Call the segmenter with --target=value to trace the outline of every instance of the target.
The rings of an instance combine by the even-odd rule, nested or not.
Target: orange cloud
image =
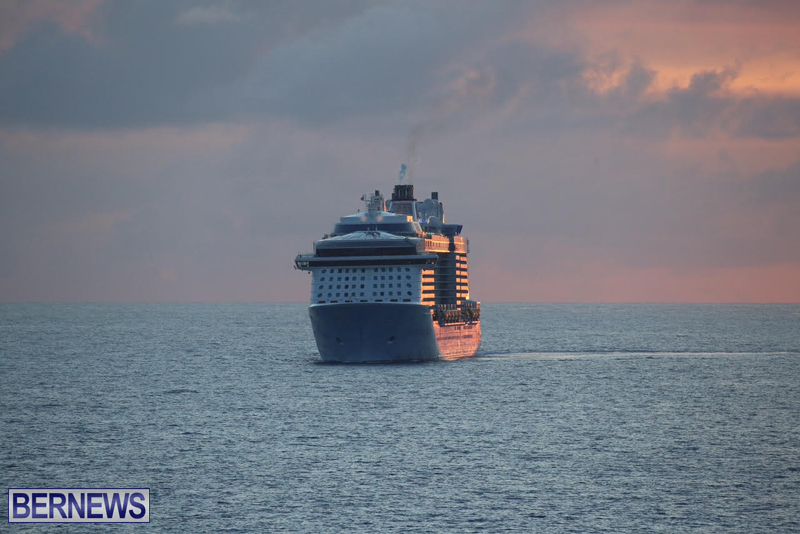
[[[532,21],[525,39],[581,47],[590,52],[590,61],[605,69],[605,76],[590,71],[589,76],[597,90],[607,90],[615,85],[630,64],[638,60],[658,72],[650,90],[661,92],[672,87],[687,87],[694,73],[726,67],[738,67],[739,74],[730,87],[734,91],[800,95],[800,4],[785,2],[748,3],[644,0],[636,2],[593,2],[563,14],[563,24],[569,31],[556,32],[555,24],[543,29],[539,20]],[[616,64],[616,68],[607,69],[610,60]]]

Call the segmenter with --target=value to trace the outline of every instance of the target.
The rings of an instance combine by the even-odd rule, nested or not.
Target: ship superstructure
[[[480,303],[470,299],[467,256],[469,251],[469,240],[461,235],[462,226],[444,223],[444,209],[436,191],[425,201],[416,201],[412,184],[397,184],[388,202],[379,191],[362,196],[367,210],[340,218],[330,234],[315,242],[313,253],[298,255],[295,260],[296,268],[311,272],[312,281],[310,315],[317,346],[323,360],[341,362],[405,361],[460,358],[473,355],[481,344]]]

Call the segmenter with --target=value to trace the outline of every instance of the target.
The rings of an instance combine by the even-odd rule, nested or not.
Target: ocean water
[[[479,356],[453,362],[383,365],[329,365],[319,363],[304,304],[0,304],[0,481],[1,487],[150,487],[151,524],[115,526],[118,531],[189,532],[800,532],[800,305],[580,305],[484,304],[483,311],[484,342]],[[105,526],[10,524],[7,532],[85,532]],[[2,514],[8,518],[8,495],[2,501]]]

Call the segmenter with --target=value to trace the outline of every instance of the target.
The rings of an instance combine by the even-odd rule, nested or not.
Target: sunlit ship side
[[[462,225],[444,224],[444,210],[436,192],[423,202],[414,199],[413,184],[395,185],[391,201],[386,202],[379,191],[364,196],[366,211],[343,217],[330,234],[315,242],[313,253],[298,255],[295,260],[296,268],[312,273],[310,318],[321,359],[333,362],[354,362],[417,361],[459,358],[474,355],[481,343],[480,303],[470,299],[467,256],[469,251],[469,241],[461,235]]]

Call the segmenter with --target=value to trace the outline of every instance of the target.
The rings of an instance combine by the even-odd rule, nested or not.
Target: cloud
[[[66,33],[79,36],[93,42],[98,40],[98,35],[92,24],[96,9],[104,0],[76,0],[69,2],[65,2],[58,0],[8,0],[0,4],[0,55],[10,49],[33,27],[39,22],[44,21],[54,22]]]
[[[180,23],[185,24],[213,24],[223,22],[228,22],[241,20],[242,16],[224,5],[213,5],[209,6],[196,6],[179,13],[176,20]]]
[[[738,68],[724,68],[717,70],[694,73],[687,88],[674,87],[661,94],[649,95],[639,91],[635,94],[629,93],[619,101],[624,104],[625,108],[619,108],[616,117],[611,119],[624,131],[630,134],[662,136],[679,135],[698,138],[721,134],[732,137],[747,137],[773,139],[800,137],[800,97],[790,97],[774,95],[743,95],[730,89],[731,83],[738,77]],[[612,96],[621,96],[625,89],[617,88],[612,92]]]
[[[563,26],[573,30],[549,37],[550,41],[565,40],[575,43],[596,55],[615,54],[623,60],[637,58],[658,72],[653,86],[661,92],[675,86],[686,87],[696,72],[715,70],[723,65],[740,64],[740,75],[732,82],[731,89],[738,92],[746,92],[756,88],[762,93],[800,96],[800,55],[800,35],[797,31],[800,15],[797,2],[776,0],[767,2],[686,0],[670,1],[645,0],[637,2],[623,1],[586,3],[579,8],[567,10]],[[529,38],[548,33],[546,28],[531,28]]]
[[[0,126],[33,126],[67,128],[128,128],[215,122],[222,119],[234,119],[247,111],[245,107],[230,102],[236,92],[214,93],[211,88],[233,86],[251,73],[262,56],[280,44],[320,28],[338,24],[364,9],[363,2],[352,2],[308,10],[293,2],[232,2],[224,6],[228,11],[246,15],[235,24],[181,24],[176,20],[198,6],[191,2],[116,1],[108,2],[103,10],[105,39],[101,46],[89,46],[86,42],[52,30],[49,25],[36,25],[0,59]]]
[[[506,11],[507,3],[493,5],[458,3],[459,15],[454,17],[452,5],[417,2],[393,2],[387,5],[372,7],[337,26],[278,46],[258,64],[245,82],[229,88],[234,96],[232,101],[265,114],[317,125],[367,116],[384,116],[425,112],[438,105],[440,87],[451,87],[455,80],[448,75],[469,49],[479,47],[494,31],[513,24],[513,16]]]
[[[774,138],[797,136],[800,132],[800,97],[733,90],[745,67],[706,69],[693,73],[687,85],[658,88],[659,68],[616,51],[594,54],[579,46],[529,39],[519,32],[528,21],[549,13],[547,5],[502,3],[351,2],[314,11],[295,3],[231,2],[203,5],[186,2],[154,3],[117,1],[104,6],[106,41],[99,47],[41,26],[34,27],[0,59],[0,126],[31,126],[73,128],[128,128],[238,121],[292,120],[310,126],[363,122],[363,128],[376,132],[433,133],[460,128],[502,124],[513,129],[617,128],[635,135],[669,136],[675,133],[697,138],[715,130],[729,135]]]
[[[754,97],[741,99],[731,125],[738,136],[757,137],[771,139],[794,138],[800,138],[800,98],[794,98],[779,96],[770,96],[762,98]]]
[[[677,133],[697,138],[715,130],[729,135],[774,138],[797,136],[800,129],[800,97],[735,90],[748,64],[695,71],[686,85],[662,86],[660,67],[621,49],[598,53],[574,42],[554,39],[547,30],[536,40],[522,32],[526,25],[552,15],[553,8],[545,3],[449,3],[356,1],[310,9],[297,3],[228,2],[199,5],[192,2],[111,2],[103,6],[105,40],[100,47],[52,30],[48,25],[34,25],[21,39],[19,30],[12,31],[16,45],[0,58],[0,126],[119,128],[201,124],[223,121],[291,120],[311,126],[363,121],[372,131],[430,131],[490,124],[501,118],[510,128],[618,128],[636,135],[668,136]],[[18,5],[15,28],[29,27],[25,21],[50,17],[76,32],[86,27],[98,3],[35,3]],[[577,16],[585,6],[573,2],[560,7],[574,27],[566,27],[561,35],[574,35],[578,29],[609,31],[599,21],[618,29],[624,19],[608,19],[627,4],[599,11],[593,27]],[[688,2],[678,10],[654,3],[679,25],[681,12],[711,9]],[[631,5],[624,13],[638,22],[646,14]],[[746,24],[737,13],[736,24]]]
[[[432,4],[425,2],[351,2],[310,10],[297,3],[232,2],[202,7],[184,2],[156,3],[115,1],[104,10],[107,41],[102,47],[90,47],[40,26],[0,59],[0,71],[7,74],[0,83],[0,125],[96,128],[119,128],[239,120],[245,116],[256,120],[285,119],[316,125],[374,117],[411,116],[430,112],[443,93],[472,69],[470,57],[482,55],[537,7],[535,3],[519,7],[513,2]],[[208,22],[235,20],[237,24],[212,24]]]

